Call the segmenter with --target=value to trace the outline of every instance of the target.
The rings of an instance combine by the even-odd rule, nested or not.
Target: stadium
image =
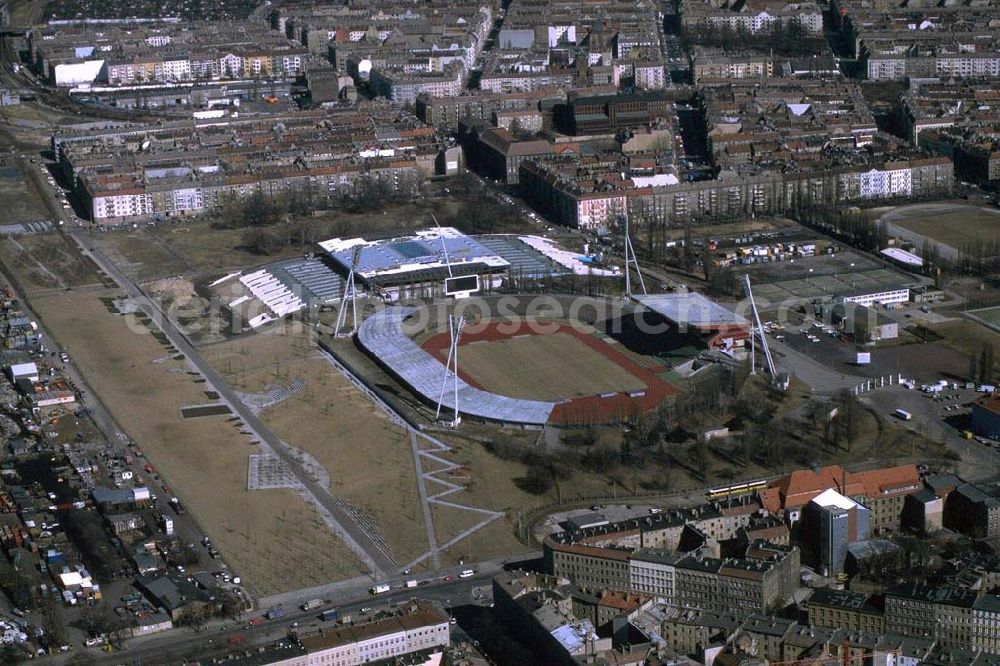
[[[450,228],[435,228],[395,237],[333,239],[321,242],[316,256],[273,264],[241,275],[238,281],[266,311],[249,322],[253,328],[306,308],[310,302],[338,309],[351,273],[368,306],[378,305],[355,329],[354,344],[422,405],[441,418],[465,418],[520,427],[571,426],[630,423],[679,391],[683,377],[674,370],[673,361],[687,360],[707,350],[735,356],[750,336],[747,321],[697,293],[643,295],[632,298],[512,294],[513,275],[541,278],[595,270],[581,257],[541,244],[535,237],[469,236]],[[450,322],[462,318],[463,324],[455,346]],[[458,356],[457,372],[451,361]]]
[[[490,297],[462,303],[456,310],[476,311],[458,338],[458,378],[446,363],[452,338],[446,325],[425,325],[432,313],[413,306],[390,306],[368,318],[358,329],[357,345],[426,405],[433,406],[440,400],[444,412],[454,414],[456,396],[461,416],[518,426],[581,425],[630,422],[641,413],[654,409],[665,397],[679,392],[667,378],[670,369],[656,359],[635,353],[593,324],[560,316],[528,315],[533,299],[526,297]],[[611,301],[592,300],[589,309],[595,313],[614,305]],[[549,298],[559,304],[563,299]]]
[[[642,414],[655,409],[666,398],[679,393],[682,379],[667,360],[678,348],[694,355],[707,351],[739,353],[748,338],[749,328],[746,320],[697,294],[668,294],[627,299],[562,296],[490,296],[454,302],[444,312],[439,306],[388,306],[370,317],[359,327],[356,342],[364,352],[424,404],[433,408],[440,404],[443,414],[454,415],[456,400],[461,417],[518,426],[578,426],[631,423]],[[452,339],[447,315],[466,318],[457,344],[458,377],[449,363]]]

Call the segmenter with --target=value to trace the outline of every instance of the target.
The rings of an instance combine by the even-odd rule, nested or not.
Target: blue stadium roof
[[[355,248],[360,248],[355,273],[366,280],[380,282],[386,278],[396,281],[408,275],[421,276],[434,269],[445,275],[450,264],[452,271],[457,275],[505,270],[510,265],[508,261],[473,238],[449,227],[419,230],[410,236],[370,241],[362,238],[332,239],[318,243],[346,273],[352,268]]]

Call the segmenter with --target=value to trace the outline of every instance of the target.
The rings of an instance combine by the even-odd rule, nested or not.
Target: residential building
[[[885,630],[883,598],[845,590],[836,590],[829,588],[819,588],[814,590],[808,601],[809,624],[815,626],[866,632],[872,634],[882,634]]]
[[[797,470],[773,482],[764,490],[759,493],[761,503],[770,513],[783,515],[790,524],[798,521],[803,507],[814,498],[829,489],[834,489],[840,494],[864,505],[869,512],[871,534],[881,534],[898,530],[906,496],[922,488],[920,476],[914,464],[849,473],[837,464],[814,470]]]
[[[400,604],[386,611],[378,611],[371,618],[322,629],[318,632],[300,635],[300,643],[307,653],[303,661],[295,662],[308,666],[358,666],[368,663],[396,658],[415,653],[441,653],[450,643],[449,614],[432,602],[414,599]]]
[[[952,587],[931,587],[917,583],[908,583],[889,589],[885,595],[885,631],[915,637],[928,637],[936,639],[945,645],[959,647],[972,645],[972,609],[977,596],[974,591]]]

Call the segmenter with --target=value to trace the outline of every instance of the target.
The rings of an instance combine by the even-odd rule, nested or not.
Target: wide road
[[[336,609],[341,617],[358,614],[363,609],[376,609],[396,604],[414,597],[439,602],[445,609],[481,602],[474,594],[476,588],[490,587],[493,576],[503,569],[503,562],[497,561],[475,565],[476,574],[469,578],[458,578],[459,568],[439,573],[431,578],[423,578],[419,587],[406,588],[401,579],[392,580],[392,591],[375,597],[360,587],[334,597],[316,595],[325,602],[320,608],[303,612],[299,603],[283,605],[287,613],[285,617],[265,622],[258,627],[247,629],[247,623],[251,618],[261,616],[264,609],[250,614],[243,614],[239,620],[216,620],[198,633],[189,628],[175,629],[164,633],[128,641],[126,651],[102,655],[96,648],[84,651],[94,656],[96,663],[109,665],[147,666],[180,663],[186,656],[204,656],[217,646],[227,647],[229,639],[236,636],[244,636],[246,647],[268,645],[286,636],[290,629],[296,628],[300,633],[310,633],[320,628],[333,628],[336,621],[321,622],[318,615],[322,610]],[[445,581],[445,572],[453,579]]]
[[[299,463],[291,451],[240,399],[197,350],[164,314],[154,299],[149,298],[141,288],[120,272],[115,264],[97,248],[91,246],[85,234],[72,232],[67,234],[75,240],[84,254],[90,256],[151,319],[170,341],[188,360],[233,412],[238,415],[257,438],[286,464],[312,498],[328,515],[339,537],[361,557],[379,578],[390,575],[397,569],[396,564],[341,506],[328,489],[311,478]]]

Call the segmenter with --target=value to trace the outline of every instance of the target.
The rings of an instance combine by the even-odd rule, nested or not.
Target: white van
[[[471,577],[475,574],[475,570],[473,569],[466,569],[462,571],[461,571],[459,575],[460,578],[467,578]]]

